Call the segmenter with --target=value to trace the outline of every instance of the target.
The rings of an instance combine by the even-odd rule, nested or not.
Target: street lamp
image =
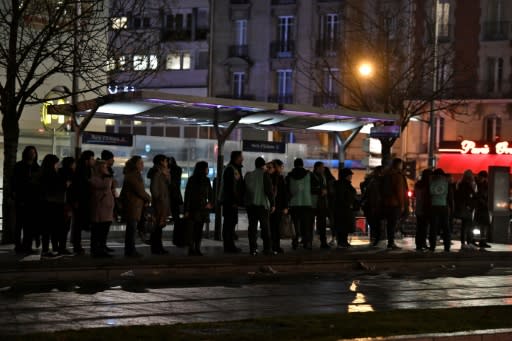
[[[52,89],[45,97],[46,101],[42,104],[40,114],[41,122],[44,128],[52,133],[52,154],[56,154],[56,131],[66,128],[67,121],[65,115],[57,115],[48,113],[48,107],[54,105],[66,104],[68,102],[65,98],[69,96],[69,91],[65,86],[60,86]]]
[[[364,78],[368,78],[372,77],[373,73],[373,66],[371,63],[367,62],[362,62],[358,67],[358,71],[360,76],[361,76]]]

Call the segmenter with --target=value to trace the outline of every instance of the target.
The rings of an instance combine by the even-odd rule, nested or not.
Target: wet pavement
[[[108,245],[115,250],[112,259],[94,259],[87,255],[43,260],[38,253],[24,258],[13,254],[12,245],[0,245],[0,335],[99,327],[221,321],[294,314],[331,313],[344,313],[423,308],[447,308],[512,304],[512,245],[491,244],[493,248],[484,250],[474,249],[461,251],[459,242],[454,240],[450,254],[444,253],[441,243],[435,253],[415,253],[414,237],[408,236],[397,240],[400,250],[386,250],[384,241],[378,248],[369,247],[368,237],[363,235],[351,236],[352,249],[321,250],[316,239],[313,251],[301,249],[292,251],[290,241],[283,240],[284,255],[251,257],[248,253],[248,241],[244,230],[239,230],[240,239],[237,243],[245,252],[237,255],[224,255],[221,241],[205,238],[203,247],[206,257],[188,257],[186,248],[177,248],[171,244],[170,228],[164,229],[164,245],[170,254],[164,257],[151,255],[148,246],[138,241],[137,249],[145,256],[136,260],[123,257],[123,227],[115,226],[110,234]],[[84,233],[84,246],[88,249],[88,234]],[[196,276],[187,277],[185,271]],[[216,277],[223,270],[225,275]]]
[[[263,280],[233,280],[222,283],[212,283],[207,280],[183,284],[162,283],[158,286],[149,286],[129,280],[122,283],[108,283],[87,286],[70,282],[65,285],[10,288],[0,292],[0,335],[99,327],[222,321],[295,314],[369,312],[400,309],[469,307],[512,304],[512,268],[494,268],[484,274],[454,277],[439,277],[429,278],[414,276],[399,276],[395,274],[359,275],[346,274],[312,275],[286,279],[269,277]]]

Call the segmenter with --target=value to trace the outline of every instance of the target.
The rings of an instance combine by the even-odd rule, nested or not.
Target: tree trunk
[[[3,113],[2,125],[4,137],[4,148],[3,183],[2,216],[2,236],[1,243],[5,244],[14,243],[15,218],[15,206],[12,197],[11,179],[16,161],[17,155],[19,135],[19,124],[14,110],[8,113]]]

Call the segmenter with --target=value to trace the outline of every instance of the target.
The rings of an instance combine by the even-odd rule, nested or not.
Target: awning
[[[470,170],[475,174],[483,170],[488,170],[489,166],[500,166],[511,167],[512,172],[512,155],[504,155],[490,154],[486,155],[478,154],[454,154],[444,153],[438,155],[436,167],[441,168],[448,174],[463,174],[465,170]]]
[[[340,108],[327,108],[293,104],[283,104],[232,99],[183,95],[151,90],[138,90],[135,95],[128,99],[126,98],[100,106],[94,117],[113,119],[126,119],[167,123],[171,125],[213,126],[216,111],[220,126],[226,126],[240,118],[239,126],[252,126],[269,130],[304,130],[329,131],[341,131],[352,130],[368,123],[383,122],[391,123],[397,120],[399,116],[391,114],[357,111]]]

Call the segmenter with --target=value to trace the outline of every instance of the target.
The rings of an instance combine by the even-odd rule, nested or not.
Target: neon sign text
[[[465,140],[461,142],[461,153],[464,154],[489,154],[490,149],[488,145],[486,144],[482,147],[476,147],[476,143],[473,141],[467,140]]]
[[[460,142],[460,148],[440,148],[438,152],[456,153],[465,154],[486,155],[490,154],[505,155],[512,155],[512,144],[506,141],[500,142],[496,142],[494,145],[490,144],[479,144],[477,147],[477,142],[470,140],[464,140]]]
[[[503,154],[512,155],[512,148],[509,147],[509,143],[507,142],[498,142],[500,143],[496,143],[495,149],[497,154]]]

